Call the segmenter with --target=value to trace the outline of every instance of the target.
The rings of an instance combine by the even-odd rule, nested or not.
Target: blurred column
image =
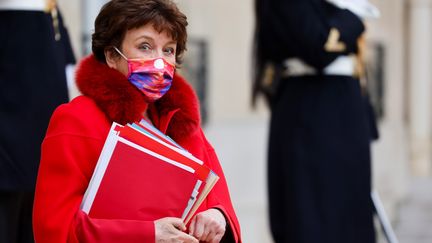
[[[94,30],[94,23],[95,19],[99,12],[101,8],[107,1],[108,0],[81,0],[82,14],[83,15],[82,22],[82,48],[81,53],[83,56],[87,55],[91,53],[91,35],[93,34]]]
[[[432,0],[409,0],[410,7],[409,46],[409,63],[410,105],[409,109],[410,121],[411,155],[413,170],[414,174],[424,176],[431,174],[431,152],[431,107],[432,71],[432,40],[431,36],[432,24]]]

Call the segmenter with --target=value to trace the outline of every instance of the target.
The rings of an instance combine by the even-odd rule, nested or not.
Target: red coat
[[[120,73],[97,61],[91,56],[82,61],[77,72],[77,84],[83,95],[57,108],[51,119],[47,133],[42,145],[42,154],[36,188],[33,219],[35,240],[39,243],[94,242],[114,243],[123,242],[155,242],[154,221],[149,221],[94,219],[89,217],[79,209],[83,197],[91,177],[108,132],[113,121],[123,124],[139,120],[147,107],[141,93]],[[230,242],[241,242],[239,224],[234,211],[224,175],[214,150],[205,137],[200,126],[199,105],[195,94],[189,85],[180,76],[176,76],[169,92],[158,101],[148,107],[151,118],[156,126],[200,159],[221,177],[198,212],[211,208],[218,208],[223,212],[227,220],[227,234],[232,233],[234,239]]]

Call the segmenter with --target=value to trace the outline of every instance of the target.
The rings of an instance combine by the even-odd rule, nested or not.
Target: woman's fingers
[[[212,243],[219,243],[221,240],[224,234],[217,234],[213,239],[208,242]]]
[[[216,209],[210,209],[200,213],[195,216],[191,222],[189,234],[193,236],[199,240],[204,242],[219,243],[225,232],[226,223],[224,217],[220,211]]]
[[[184,232],[186,229],[186,227],[181,219],[177,218],[167,217],[155,221],[155,237],[157,243],[177,242],[194,243],[199,243],[197,239],[190,235]]]
[[[219,243],[225,232],[225,229],[219,224],[215,221],[212,221],[208,227],[212,229],[207,235],[204,239],[204,234],[202,240],[206,242],[217,243]]]
[[[199,243],[198,239],[197,239],[194,237],[190,235],[183,232],[179,233],[182,234],[177,238],[182,241],[180,242],[189,243]]]
[[[186,229],[186,227],[182,220],[178,218],[169,218],[171,224],[176,228],[182,231],[185,231]]]
[[[206,227],[207,230],[205,230],[203,236],[202,234],[202,238],[200,240],[207,242],[211,242],[211,240],[213,240],[216,234],[215,235],[215,231],[212,231],[208,230],[211,227]]]
[[[194,217],[191,222],[189,226],[189,233],[190,235],[194,235],[195,231],[196,217]]]
[[[197,239],[201,240],[204,233],[205,227],[205,219],[204,221],[202,215],[198,214],[195,218],[196,223],[195,224],[195,230],[193,234]]]

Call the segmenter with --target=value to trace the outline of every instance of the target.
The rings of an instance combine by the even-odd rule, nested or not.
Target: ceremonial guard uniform
[[[1,0],[0,5],[0,77],[0,212],[0,242],[8,243],[19,242],[33,242],[33,237],[31,229],[31,215],[36,178],[40,156],[41,143],[46,131],[51,114],[58,105],[68,101],[68,94],[65,70],[66,64],[74,62],[74,58],[66,31],[63,25],[61,17],[55,5],[55,1],[41,0]]]
[[[258,0],[256,5],[257,17],[257,78],[254,88],[254,94],[263,93],[269,98],[271,109],[271,119],[268,158],[268,183],[271,232],[276,243],[374,243],[373,209],[371,201],[370,125],[356,67],[358,48],[358,40],[364,31],[364,25],[360,18],[350,11],[338,8],[322,0]]]

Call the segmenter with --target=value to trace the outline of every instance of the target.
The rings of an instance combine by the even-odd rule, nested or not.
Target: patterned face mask
[[[127,79],[144,94],[146,101],[150,103],[155,101],[162,97],[166,92],[170,89],[174,75],[175,70],[175,66],[169,63],[163,58],[157,58],[149,60],[139,59],[129,59],[115,47],[114,47],[117,52],[127,61],[128,65],[128,72]]]

